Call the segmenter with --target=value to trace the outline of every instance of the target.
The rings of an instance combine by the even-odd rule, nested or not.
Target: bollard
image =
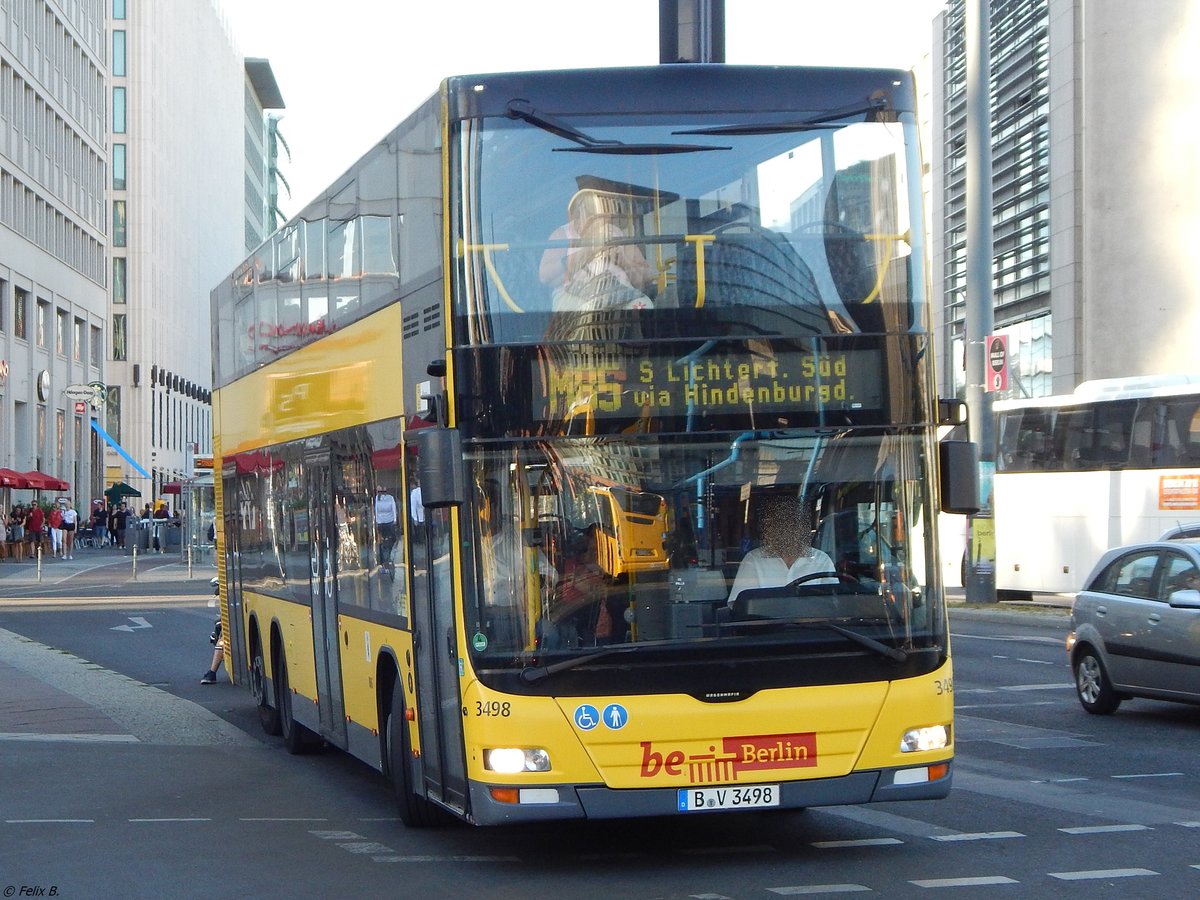
[[[132,563],[132,580],[137,581],[137,567],[138,547],[136,541],[133,548]]]
[[[42,563],[43,557],[40,542],[38,540],[35,552],[36,552],[36,579],[39,584],[42,580]]]
[[[193,560],[193,548],[189,543],[187,550],[187,555],[188,559],[187,566],[187,576],[188,580],[192,580]]]

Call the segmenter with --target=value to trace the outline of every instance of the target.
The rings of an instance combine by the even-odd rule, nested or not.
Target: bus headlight
[[[524,772],[543,772],[550,771],[551,765],[548,753],[544,749],[538,748],[523,749],[519,748],[495,748],[484,751],[484,768],[502,774],[516,774]]]
[[[950,731],[948,725],[936,725],[926,727],[909,729],[903,734],[900,744],[900,751],[904,753],[942,749],[948,746],[950,741]]]

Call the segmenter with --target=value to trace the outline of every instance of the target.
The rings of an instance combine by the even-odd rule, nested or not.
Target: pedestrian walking
[[[58,558],[65,555],[63,551],[63,543],[62,524],[63,518],[61,505],[55,504],[50,510],[46,518],[46,522],[51,542],[52,558]]]
[[[73,550],[76,534],[79,524],[79,515],[71,500],[67,498],[64,502],[64,507],[62,513],[62,522],[61,526],[63,534],[64,550],[66,559],[73,559]]]

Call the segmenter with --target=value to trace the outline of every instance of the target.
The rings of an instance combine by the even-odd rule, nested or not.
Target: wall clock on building
[[[48,401],[50,394],[50,373],[46,370],[42,370],[38,377],[37,384],[37,393],[39,401]]]

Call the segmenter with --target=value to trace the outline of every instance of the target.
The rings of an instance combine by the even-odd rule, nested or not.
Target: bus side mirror
[[[457,428],[430,427],[417,431],[415,438],[418,455],[418,473],[420,481],[422,504],[426,507],[440,507],[457,506],[465,503],[465,482],[463,472],[463,451],[461,434]]]
[[[978,512],[980,508],[979,495],[979,459],[978,448],[973,442],[947,440],[939,443],[939,476],[941,491],[941,510],[948,513],[970,515]]]

